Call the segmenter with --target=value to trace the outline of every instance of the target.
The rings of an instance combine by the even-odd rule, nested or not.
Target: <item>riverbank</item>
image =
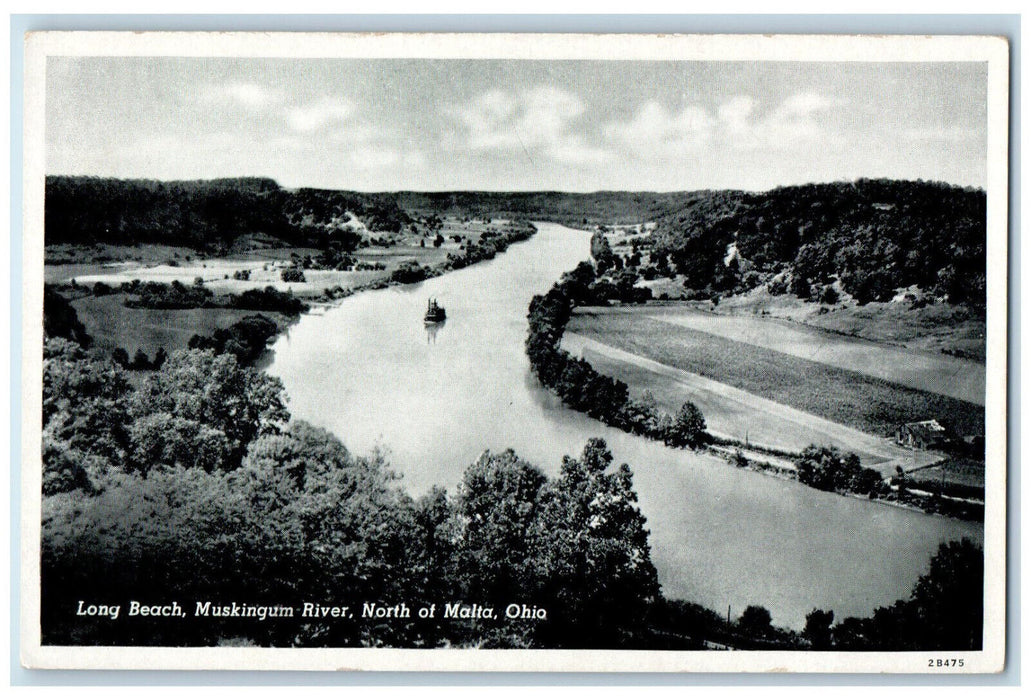
[[[787,457],[795,463],[795,471],[745,453],[745,449],[756,450],[748,442],[716,438],[707,432],[703,413],[690,401],[684,402],[675,414],[663,412],[649,390],[641,400],[630,399],[628,384],[597,371],[583,356],[575,357],[562,347],[564,334],[577,306],[597,304],[600,300],[593,297],[594,266],[585,262],[563,276],[546,295],[535,297],[528,308],[529,330],[525,345],[534,373],[544,386],[558,394],[565,404],[613,427],[676,447],[698,449],[717,443],[735,449],[729,460],[738,466],[797,480],[813,488],[886,502],[898,501],[919,508],[928,514],[945,515],[967,520],[983,521],[984,505],[935,493],[928,495],[908,492],[904,481],[894,482],[891,477],[861,466],[859,457],[829,448],[808,447],[795,454],[780,451],[774,457]]]
[[[445,229],[452,238],[436,247],[408,246],[392,255],[392,262],[375,271],[331,271],[303,269],[304,258],[294,249],[263,252],[263,257],[226,260],[195,259],[177,249],[172,263],[153,264],[161,252],[150,247],[139,253],[140,263],[95,262],[65,267],[48,271],[56,289],[68,298],[99,347],[111,352],[119,348],[134,352],[169,354],[187,347],[195,336],[211,336],[256,313],[265,315],[278,326],[276,333],[267,340],[270,344],[313,305],[322,309],[357,293],[422,282],[493,258],[514,243],[530,239],[538,230],[532,223],[504,221],[492,225],[464,223],[465,238],[460,246],[454,239],[461,238],[455,225]],[[292,302],[267,308],[235,300],[261,294]],[[306,279],[300,282],[281,281],[281,272],[299,261]],[[428,252],[434,256],[433,264],[423,264],[409,254]],[[381,251],[374,251],[371,256],[382,258]],[[105,257],[116,253],[105,249]],[[475,238],[469,233],[475,225]]]
[[[283,381],[291,415],[316,424],[339,437],[354,455],[382,454],[413,499],[437,487],[451,493],[461,485],[461,465],[473,464],[486,448],[497,454],[511,447],[523,459],[556,476],[564,455],[577,455],[587,440],[601,436],[614,454],[614,465],[629,464],[664,594],[738,615],[751,603],[770,609],[775,625],[801,630],[812,608],[833,609],[839,618],[869,616],[875,608],[905,597],[940,543],[965,537],[982,542],[981,526],[835,495],[730,466],[705,451],[680,450],[608,426],[566,406],[534,378],[524,346],[527,332],[526,309],[535,294],[544,294],[561,274],[589,256],[589,234],[539,222],[537,235],[494,259],[415,285],[401,285],[352,296],[306,314],[274,343],[269,373]],[[447,307],[448,322],[432,331],[421,322],[429,296]]]

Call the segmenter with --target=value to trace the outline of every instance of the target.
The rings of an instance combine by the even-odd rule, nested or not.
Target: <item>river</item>
[[[665,595],[687,599],[737,617],[749,603],[762,605],[771,611],[774,623],[800,629],[812,608],[833,609],[838,620],[851,615],[868,616],[874,608],[907,596],[940,542],[965,536],[982,542],[982,525],[946,519],[876,503],[819,492],[796,483],[738,469],[709,456],[677,450],[611,428],[568,409],[536,383],[524,352],[527,307],[533,295],[544,292],[567,270],[589,257],[589,234],[552,224],[538,224],[539,233],[492,260],[418,284],[360,293],[321,314],[306,315],[275,342],[269,373],[283,379],[292,415],[329,429],[359,454],[382,448],[412,494],[422,494],[435,484],[452,489],[484,449],[499,451],[509,447],[550,474],[557,473],[562,455],[579,453],[589,436],[604,437],[617,461],[631,465],[641,506],[651,532],[652,555]],[[427,330],[421,319],[430,296],[447,308],[447,323]]]

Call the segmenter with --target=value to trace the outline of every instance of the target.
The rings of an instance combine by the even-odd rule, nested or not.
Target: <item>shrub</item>
[[[296,267],[291,267],[282,270],[281,275],[282,281],[290,283],[302,283],[306,281],[303,269]]]

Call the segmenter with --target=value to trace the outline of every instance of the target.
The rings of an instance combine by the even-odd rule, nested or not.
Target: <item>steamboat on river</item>
[[[424,317],[424,322],[428,325],[442,323],[446,318],[446,313],[444,307],[439,305],[434,298],[429,299],[426,313]]]

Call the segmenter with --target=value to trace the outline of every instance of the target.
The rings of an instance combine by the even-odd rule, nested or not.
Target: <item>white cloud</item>
[[[218,103],[232,103],[242,107],[254,110],[265,109],[281,101],[284,96],[277,90],[251,82],[233,82],[227,84],[209,85],[202,91],[201,96],[204,101]]]
[[[844,105],[844,101],[809,92],[791,95],[763,115],[756,115],[754,99],[746,96],[737,96],[721,104],[717,111],[720,122],[720,129],[729,147],[741,150],[785,150],[807,142],[818,142],[825,146],[839,146],[843,141],[843,137],[832,129],[827,119],[834,108]]]
[[[286,121],[291,129],[301,132],[309,132],[319,130],[327,126],[345,121],[353,114],[354,108],[350,102],[338,98],[326,97],[317,101],[298,106],[288,108],[286,112]]]
[[[740,133],[749,129],[751,116],[755,105],[754,99],[746,96],[735,96],[721,104],[717,109],[717,115],[721,126],[721,130],[733,133]]]
[[[264,106],[275,99],[273,94],[267,89],[255,84],[237,84],[230,87],[227,93],[232,97],[238,101],[253,107],[259,107]]]
[[[598,163],[611,159],[612,154],[603,148],[589,144],[583,134],[577,132],[576,125],[586,110],[578,95],[550,86],[540,86],[535,88],[514,92],[493,89],[463,105],[445,111],[451,116],[457,119],[465,129],[459,144],[474,151],[520,151],[541,153],[556,161],[572,165]]]
[[[546,151],[549,156],[557,161],[572,165],[581,165],[600,164],[613,159],[613,153],[606,149],[590,145],[581,137],[577,135],[569,135],[564,138],[549,145]]]
[[[346,158],[353,167],[367,171],[376,171],[391,168],[401,168],[402,170],[417,169],[424,167],[426,163],[425,158],[420,151],[401,150],[385,144],[362,144],[350,149],[346,152]]]
[[[843,102],[829,98],[825,96],[812,93],[801,93],[790,96],[781,104],[780,109],[782,113],[805,117],[828,109],[843,103]]]
[[[604,127],[604,135],[609,142],[642,159],[669,161],[715,149],[780,151],[789,149],[806,142],[819,142],[826,145],[836,145],[841,138],[827,126],[825,116],[842,102],[815,93],[799,93],[788,97],[764,113],[758,112],[755,98],[743,95],[732,96],[711,109],[698,105],[687,105],[675,112],[654,100],[642,105],[628,121],[612,121]]]
[[[697,106],[686,106],[680,112],[672,113],[657,101],[649,101],[642,106],[628,122],[610,122],[604,129],[606,138],[640,156],[653,158],[674,157],[703,146],[711,141],[715,119],[704,109]]]

